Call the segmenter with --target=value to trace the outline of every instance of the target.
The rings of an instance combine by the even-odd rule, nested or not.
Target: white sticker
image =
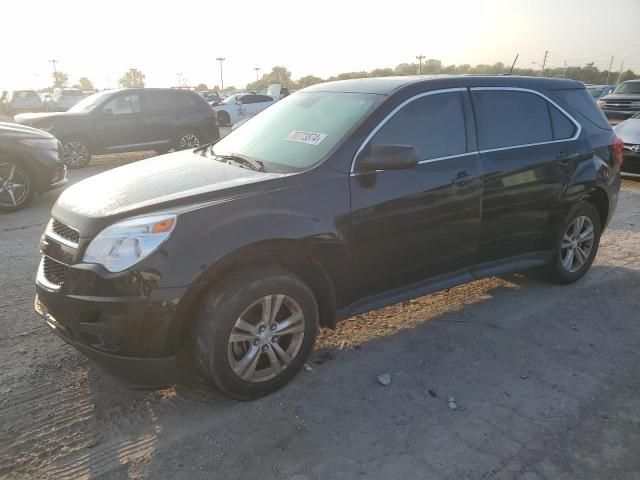
[[[307,144],[312,145],[317,145],[321,143],[327,136],[327,134],[318,133],[301,131],[292,131],[286,139],[288,141]]]

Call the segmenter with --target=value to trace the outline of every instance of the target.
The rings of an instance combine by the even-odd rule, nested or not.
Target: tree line
[[[444,65],[439,59],[428,59],[420,65],[416,63],[401,63],[392,68],[388,67],[378,68],[368,71],[358,71],[346,72],[325,78],[309,75],[293,80],[291,71],[283,66],[274,66],[270,72],[265,74],[259,79],[246,85],[246,90],[255,91],[265,89],[271,84],[279,84],[292,90],[298,90],[316,84],[329,81],[371,77],[402,76],[421,74],[503,74],[509,72],[510,66],[500,62],[492,64],[480,64],[473,66],[469,64],[453,65]],[[583,66],[574,66],[547,68],[542,73],[540,69],[524,68],[514,68],[511,75],[528,76],[537,76],[542,74],[547,77],[555,77],[572,79],[591,84],[615,83],[627,80],[640,78],[633,70],[628,69],[622,72],[601,70],[592,63],[588,63]],[[119,79],[118,83],[121,88],[143,88],[145,84],[145,74],[137,68],[131,68]],[[69,78],[64,72],[58,71],[53,74],[53,85],[45,91],[68,86]],[[72,86],[85,91],[95,91],[94,84],[86,77],[80,77],[77,83]],[[229,85],[222,93],[226,95],[236,92],[237,88]],[[195,90],[209,90],[208,86],[204,83],[200,83]],[[211,89],[219,91],[218,87]]]

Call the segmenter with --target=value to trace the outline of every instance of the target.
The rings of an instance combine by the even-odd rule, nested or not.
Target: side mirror
[[[379,170],[393,170],[410,169],[415,168],[418,164],[418,158],[416,148],[411,145],[401,145],[385,144],[371,148],[367,154],[361,153],[356,162],[356,171],[364,173]]]

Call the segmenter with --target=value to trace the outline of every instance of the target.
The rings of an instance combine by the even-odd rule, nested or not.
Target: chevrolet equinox
[[[341,319],[483,277],[545,265],[558,283],[574,283],[588,271],[597,252],[601,234],[613,215],[619,194],[622,145],[582,83],[571,80],[501,76],[375,78],[326,83],[309,87],[280,101],[216,143],[130,164],[92,177],[69,187],[58,199],[41,241],[42,258],[37,275],[36,310],[56,334],[116,375],[136,385],[163,385],[175,378],[175,353],[189,345],[198,369],[222,392],[236,399],[253,399],[277,390],[293,378],[310,355],[319,326],[333,327]]]

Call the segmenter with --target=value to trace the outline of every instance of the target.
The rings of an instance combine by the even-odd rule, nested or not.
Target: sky
[[[293,1],[289,0],[228,2],[197,0],[166,1],[116,0],[4,0],[0,9],[0,40],[4,46],[0,66],[0,89],[25,88],[43,88],[51,83],[52,59],[57,60],[57,68],[68,74],[72,84],[85,75],[99,88],[113,87],[128,68],[139,68],[146,76],[146,85],[152,87],[177,86],[180,73],[183,84],[194,85],[205,83],[212,87],[221,83],[217,57],[226,57],[223,66],[224,85],[241,87],[255,79],[257,66],[265,74],[275,65],[287,66],[295,79],[307,75],[325,77],[347,71],[356,71],[416,62],[416,54],[438,59],[445,64],[510,63],[519,52],[518,67],[538,67],[531,62],[542,63],[545,50],[549,50],[547,66],[580,65],[593,61],[602,69],[608,69],[611,56],[615,56],[612,70],[617,71],[624,60],[624,67],[640,71],[640,0],[438,0],[353,1],[349,0]]]

